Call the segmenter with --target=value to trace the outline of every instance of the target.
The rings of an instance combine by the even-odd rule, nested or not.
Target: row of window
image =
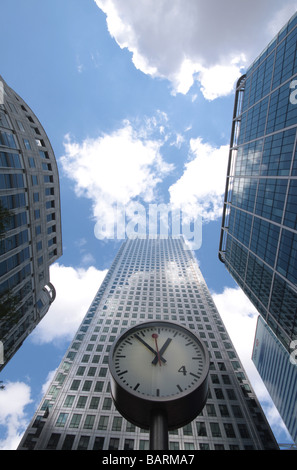
[[[92,440],[90,436],[85,435],[81,435],[76,446],[74,446],[76,435],[74,434],[67,434],[63,439],[63,443],[60,450],[103,450],[105,445],[107,445],[106,450],[120,450],[120,439],[113,437],[107,438],[100,436],[96,436],[92,445]],[[179,442],[169,440],[169,450],[186,450],[190,451],[198,448],[201,450],[241,450],[240,446],[236,444],[221,444],[199,443],[199,447],[193,442],[184,442],[181,445]],[[123,450],[133,450],[137,444],[137,450],[149,450],[149,440],[139,439],[136,444],[135,439],[125,438],[122,445]],[[48,450],[56,450],[61,442],[61,434],[57,433],[52,433],[48,441],[46,448]],[[28,435],[24,445],[25,448],[34,449],[35,446],[34,435]],[[242,448],[246,450],[252,450],[254,446],[246,445]]]

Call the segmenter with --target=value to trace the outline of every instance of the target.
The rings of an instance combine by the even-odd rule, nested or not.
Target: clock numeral
[[[185,366],[184,365],[182,366],[178,369],[178,372],[183,373],[184,377],[187,373],[187,371]]]

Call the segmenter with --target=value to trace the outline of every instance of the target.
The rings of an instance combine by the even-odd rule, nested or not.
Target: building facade
[[[50,281],[49,267],[62,253],[62,246],[59,179],[55,156],[48,138],[39,120],[22,98],[0,78],[0,211],[3,222],[0,237],[0,331],[1,353],[0,369],[4,367],[25,339],[44,316],[55,297],[55,290]]]
[[[296,95],[297,81],[297,14],[295,14],[240,79],[237,84],[230,147],[219,254],[221,260],[284,346],[289,352],[291,342],[297,338],[297,164],[296,151],[297,105]]]
[[[297,365],[296,353],[292,354],[289,361],[287,351],[268,326],[259,315],[257,326],[252,356],[253,361],[271,397],[283,420],[294,442],[297,443]]]
[[[205,343],[210,353],[209,395],[206,405],[198,417],[191,423],[169,434],[169,445],[172,450],[183,450],[208,449],[213,450],[278,449],[276,442],[210,294],[192,252],[187,249],[183,238],[127,240],[123,243],[75,336],[19,445],[18,450],[34,449],[71,450],[149,450],[149,432],[136,427],[124,419],[116,410],[111,397],[108,364],[110,350],[117,336],[131,326],[151,320],[166,320],[180,324],[197,333]]]

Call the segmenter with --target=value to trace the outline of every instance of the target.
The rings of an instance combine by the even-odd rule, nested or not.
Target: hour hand
[[[145,341],[139,336],[136,334],[133,336],[137,339],[145,346],[154,354],[155,354],[155,358],[153,362],[154,364],[158,364],[157,363],[159,359],[157,351],[156,351]],[[163,357],[162,358],[160,353],[160,355],[160,360],[164,363],[166,363],[166,361]],[[155,361],[157,362],[154,362]]]
[[[169,345],[172,340],[171,338],[168,338],[165,342],[163,346],[161,348],[159,352],[160,359],[164,362],[166,362],[166,361],[162,356],[162,355],[165,351]],[[154,365],[156,365],[159,359],[157,355],[156,356],[151,363]]]

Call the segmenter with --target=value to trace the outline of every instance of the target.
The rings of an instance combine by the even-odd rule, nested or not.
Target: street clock
[[[151,429],[153,416],[160,415],[166,422],[167,429],[176,429],[189,423],[200,413],[204,406],[207,398],[208,388],[209,355],[204,343],[191,331],[178,324],[164,321],[151,321],[131,327],[118,337],[112,347],[109,359],[109,367],[111,375],[111,391],[116,408],[127,420],[144,429]]]

